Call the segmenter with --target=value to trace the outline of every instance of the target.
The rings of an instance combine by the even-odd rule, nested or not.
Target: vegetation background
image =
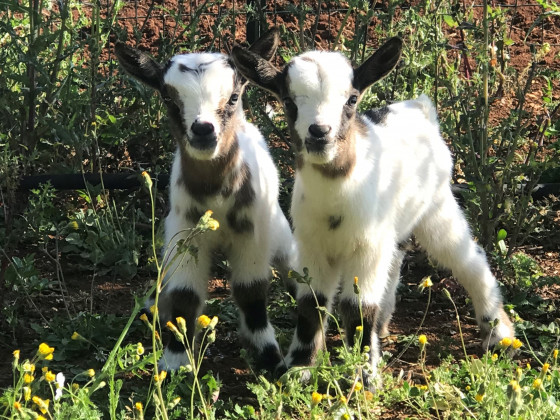
[[[550,0],[341,1],[326,2],[170,0],[102,1],[0,0],[0,347],[7,356],[0,363],[0,418],[312,418],[558,418],[560,391],[560,371],[557,364],[560,323],[559,201],[560,7]],[[317,364],[310,384],[299,384],[296,371],[276,382],[252,371],[235,333],[237,314],[229,296],[226,261],[220,261],[210,285],[211,296],[205,313],[218,318],[218,325],[200,326],[204,339],[191,371],[165,376],[154,367],[166,327],[137,318],[141,299],[160,276],[161,222],[167,211],[164,182],[174,149],[159,96],[122,73],[112,51],[117,39],[150,52],[162,62],[179,51],[228,50],[234,41],[245,43],[273,24],[283,26],[278,66],[299,52],[312,48],[341,50],[358,64],[389,36],[399,35],[406,41],[402,61],[395,72],[370,90],[361,106],[373,107],[427,93],[436,101],[444,136],[455,157],[454,187],[480,243],[485,247],[501,285],[520,340],[482,353],[468,298],[449,273],[439,269],[412,243],[403,270],[400,300],[390,336],[384,344],[384,387],[372,395],[352,374],[365,362],[357,350],[345,348],[335,312],[327,334],[328,352]],[[267,137],[282,177],[281,204],[287,210],[293,176],[292,159],[280,107],[260,91],[250,88],[244,96],[247,115]],[[274,279],[270,309],[281,346],[291,340],[294,305]],[[79,180],[101,174],[102,181],[69,190],[55,189],[51,183],[31,185],[44,174]],[[137,187],[105,189],[112,176]],[[203,220],[193,235],[208,228],[208,220]],[[512,359],[509,349],[520,346]]]

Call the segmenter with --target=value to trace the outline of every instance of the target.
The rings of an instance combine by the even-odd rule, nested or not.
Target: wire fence
[[[160,49],[164,43],[177,47],[223,50],[230,48],[234,41],[246,41],[250,44],[271,25],[283,25],[296,47],[306,49],[317,47],[331,49],[339,44],[342,39],[358,38],[354,42],[363,46],[376,43],[380,31],[384,31],[407,10],[420,2],[413,0],[393,1],[389,0],[377,1],[370,0],[367,5],[370,10],[368,15],[356,2],[330,1],[296,1],[292,2],[281,0],[212,1],[206,0],[129,0],[116,14],[116,25],[125,30],[127,38],[148,49]],[[544,7],[533,1],[500,0],[487,2],[493,7],[506,10],[511,29],[523,26],[531,32],[525,41],[530,45],[540,46],[546,42],[552,46],[560,46],[558,17],[543,18]],[[457,10],[469,8],[482,12],[483,2],[479,0],[474,5],[463,0],[458,0],[451,3]],[[117,3],[109,0],[99,0],[109,15]],[[531,23],[522,18],[524,14],[535,18]]]

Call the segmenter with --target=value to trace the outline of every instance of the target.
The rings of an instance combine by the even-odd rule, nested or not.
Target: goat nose
[[[214,132],[214,128],[213,124],[209,122],[204,122],[196,121],[192,124],[191,129],[192,131],[195,135],[204,136],[211,134]]]
[[[327,125],[311,124],[308,130],[311,135],[316,138],[321,138],[327,135],[331,130],[331,126]]]

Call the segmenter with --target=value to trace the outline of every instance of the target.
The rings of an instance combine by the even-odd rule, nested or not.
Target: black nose
[[[321,138],[326,136],[331,130],[331,126],[327,125],[323,125],[314,124],[310,125],[308,130],[311,135],[312,136],[316,138]]]
[[[192,132],[196,135],[201,136],[206,136],[212,134],[214,131],[214,127],[212,123],[195,121],[192,125],[191,128]]]

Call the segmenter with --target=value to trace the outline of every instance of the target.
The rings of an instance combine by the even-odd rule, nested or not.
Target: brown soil
[[[438,290],[445,287],[450,291],[459,308],[462,331],[470,353],[480,355],[478,333],[470,305],[465,304],[466,293],[447,273],[435,272],[423,255],[416,252],[406,260],[402,275],[404,288],[410,290],[398,305],[391,327],[392,336],[385,341],[383,349],[396,356],[404,349],[406,342],[397,342],[396,337],[415,333],[427,303],[426,294],[419,298],[415,296],[418,284],[424,275],[431,274],[435,284],[433,299],[421,332],[427,335],[430,345],[428,364],[435,366],[449,352],[459,359],[463,354],[458,337],[458,329],[452,305]],[[16,348],[21,348],[22,354],[31,355],[36,348],[37,334],[28,328],[31,323],[41,323],[39,312],[48,319],[56,314],[64,311],[63,298],[76,310],[128,315],[134,303],[134,295],[145,289],[149,276],[142,273],[127,283],[115,283],[109,278],[92,279],[91,275],[73,276],[66,279],[66,297],[55,288],[33,300],[37,308],[28,307],[21,326],[13,334],[13,342],[0,343],[0,347],[5,355],[0,362],[0,388],[11,385],[11,352]],[[204,3],[201,1],[178,2],[178,0],[141,0],[128,2],[118,15],[118,22],[128,34],[129,42],[156,55],[162,37],[169,36],[181,29],[175,19],[160,9],[177,10],[179,3],[184,5],[184,22],[188,23],[192,12],[191,5]],[[220,398],[233,400],[241,404],[256,402],[246,386],[254,377],[246,362],[240,356],[241,346],[232,324],[219,324],[216,342],[210,346],[205,361],[205,366],[219,376],[222,383]],[[560,39],[559,18],[549,17],[532,31],[526,43],[522,42],[528,28],[538,17],[541,9],[537,6],[515,7],[509,17],[512,21],[510,37],[516,42],[510,49],[511,65],[522,70],[531,62],[531,44],[550,43],[555,53],[559,51]],[[197,32],[202,47],[229,49],[233,41],[244,42],[246,18],[241,12],[235,19],[236,31],[224,29],[219,40],[211,39],[213,15],[202,16]],[[334,3],[323,2],[321,6],[323,11],[318,22],[318,29],[314,44],[316,48],[329,49],[336,37],[345,12],[337,11]],[[268,10],[282,12],[268,15],[268,24],[284,25],[289,32],[299,33],[299,21],[293,13],[287,13],[289,1],[268,1]],[[558,276],[560,272],[559,253],[542,247],[534,247],[526,249],[541,265],[546,275]],[[391,359],[389,370],[396,375],[403,369],[405,376],[417,377],[417,348],[413,345],[397,359]],[[492,119],[497,119],[509,114],[516,105],[512,87],[505,87],[492,114]],[[533,100],[526,106],[535,116],[535,125],[544,112],[541,106],[543,80],[536,78],[532,85],[528,97]],[[230,299],[228,289],[222,280],[210,281],[210,298]],[[240,11],[245,2],[227,0],[221,7],[215,6],[212,12],[217,14],[234,7]],[[542,289],[542,297],[557,300],[560,296],[560,286],[554,285]],[[460,30],[449,28],[447,32],[448,42],[453,46],[460,42]],[[399,418],[407,409],[396,406],[391,412],[381,413],[381,418]],[[539,64],[560,70],[560,63],[552,58],[556,55],[551,53]],[[374,29],[379,22],[374,20],[370,28],[368,43],[372,46],[378,45]],[[329,346],[340,345],[340,336],[334,331],[329,331]],[[342,33],[347,38],[352,38],[353,16]],[[309,14],[304,26],[308,32],[314,23],[313,15]],[[554,81],[555,99],[560,98],[560,81]],[[105,59],[113,52],[113,37],[107,48]],[[133,42],[135,30],[142,29],[139,40]],[[501,4],[516,5],[516,0],[502,0]],[[45,272],[52,272],[52,265],[46,265]],[[560,314],[550,314],[550,320],[557,318]],[[312,8],[317,8],[316,2],[309,2]],[[383,2],[377,2],[378,7],[383,7]]]

